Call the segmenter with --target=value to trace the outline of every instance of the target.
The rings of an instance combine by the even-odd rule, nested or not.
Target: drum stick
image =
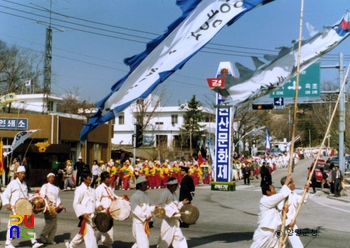
[[[117,208],[119,209],[116,209],[112,211],[108,211],[108,213],[112,213],[121,209],[122,208]]]

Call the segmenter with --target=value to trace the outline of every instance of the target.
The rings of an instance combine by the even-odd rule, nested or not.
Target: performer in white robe
[[[169,178],[167,185],[167,189],[162,192],[160,196],[159,204],[164,208],[166,217],[162,220],[160,236],[158,242],[157,248],[169,248],[171,244],[173,248],[187,248],[187,242],[180,228],[180,223],[179,218],[181,217],[180,212],[181,207],[185,204],[187,204],[190,202],[186,199],[180,202],[177,200],[178,198],[175,192],[178,186],[178,182],[177,179],[172,177],[173,178]]]
[[[106,212],[107,208],[109,208],[112,202],[120,197],[116,196],[110,186],[111,181],[110,176],[110,174],[106,171],[101,173],[100,177],[102,182],[96,189],[96,208],[98,212]],[[103,245],[107,246],[108,248],[112,248],[112,245],[114,241],[113,236],[113,226],[108,232],[104,232],[96,231],[95,235],[97,240],[97,242],[101,239]]]
[[[11,211],[15,214],[14,208],[15,204],[18,199],[23,198],[28,199],[29,197],[28,192],[28,188],[24,180],[26,175],[25,166],[19,166],[16,172],[17,178],[11,181],[7,186],[5,190],[2,195],[2,203],[6,208],[7,210]],[[10,221],[9,219],[7,232],[6,237],[5,248],[15,248],[12,244],[12,239],[10,236],[10,230],[11,228]],[[35,231],[33,233],[28,231],[28,235],[34,236],[30,238],[33,248],[37,248],[43,246],[43,244],[36,241],[36,235]],[[24,228],[23,222],[20,228],[20,229]]]
[[[302,248],[304,247],[300,239],[300,238],[294,230],[297,230],[298,228],[294,221],[292,221],[296,213],[299,204],[300,204],[302,197],[294,192],[295,188],[295,186],[294,182],[292,182],[287,186],[289,187],[291,191],[288,198],[288,212],[286,215],[286,227],[285,229],[287,232],[288,228],[292,228],[291,229],[287,234],[284,235],[288,235],[288,239],[291,245],[291,247],[296,248]],[[285,201],[283,201],[278,204],[278,209],[280,210],[283,208],[284,202]],[[287,177],[283,177],[281,180],[281,184],[284,185]],[[303,204],[305,204],[307,200],[309,195],[307,193],[304,199]],[[308,190],[310,186],[311,185],[305,184],[304,189]]]
[[[259,205],[258,226],[254,233],[253,238],[253,242],[250,248],[274,248],[277,244],[277,238],[276,231],[279,225],[283,224],[282,223],[280,212],[276,208],[279,203],[290,194],[291,190],[287,186],[291,181],[292,183],[292,178],[290,176],[286,178],[285,184],[277,194],[275,189],[273,185],[269,185],[263,182],[262,189],[263,196],[261,199]]]
[[[73,248],[84,241],[86,248],[96,248],[98,247],[94,232],[93,224],[92,220],[94,216],[95,210],[95,190],[90,187],[89,186],[92,180],[92,176],[91,172],[85,171],[81,173],[81,179],[84,181],[77,188],[74,193],[73,207],[77,217],[81,220],[78,226],[80,229],[78,233],[70,242],[65,242],[66,248]]]
[[[152,212],[154,212],[155,208],[151,202],[148,195],[145,191],[147,190],[148,186],[147,179],[143,176],[139,176],[136,181],[136,192],[131,196],[130,200],[133,217],[133,221],[132,228],[133,235],[136,240],[132,248],[149,248],[149,223],[152,218]]]
[[[48,183],[45,184],[41,187],[40,194],[47,202],[49,206],[44,215],[45,221],[45,225],[41,233],[40,238],[43,243],[53,245],[57,243],[54,240],[55,235],[57,230],[57,219],[56,208],[60,207],[61,205],[61,200],[59,196],[59,193],[60,189],[56,186],[54,185],[55,175],[56,174],[50,173],[47,176]]]

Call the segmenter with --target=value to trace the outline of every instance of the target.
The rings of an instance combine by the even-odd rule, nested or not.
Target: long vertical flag
[[[11,151],[4,154],[6,156],[12,152],[21,144],[29,137],[37,131],[38,130],[25,130],[27,131],[22,131],[17,133],[14,138],[13,143],[12,141]]]
[[[230,25],[237,20],[247,12],[256,7],[273,1],[275,0],[177,0],[176,3],[182,10],[182,16],[169,25],[167,31],[162,35],[148,43],[145,51],[132,57],[124,59],[125,64],[130,67],[129,73],[113,85],[109,94],[95,106],[100,110],[93,115],[85,125],[80,134],[81,142],[85,141],[89,132],[93,130],[98,126],[114,118],[115,114],[123,110],[137,99],[146,97],[161,83],[176,71],[182,68],[186,62],[198,52],[202,48],[226,25]]]
[[[3,143],[1,139],[0,144],[0,174],[1,176],[4,172],[4,162],[3,147]]]
[[[266,142],[265,147],[265,151],[268,152],[271,150],[271,144],[270,142],[271,138],[269,133],[268,128],[266,128],[265,133],[265,138]]]

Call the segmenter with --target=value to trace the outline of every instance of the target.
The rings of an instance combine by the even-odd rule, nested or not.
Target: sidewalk
[[[345,193],[347,194],[339,197],[335,197],[332,193],[331,195],[329,189],[325,189],[322,191],[318,191],[315,193],[319,196],[323,196],[323,195],[328,198],[333,200],[340,201],[347,203],[350,203],[350,185],[348,184],[346,184],[345,187]]]

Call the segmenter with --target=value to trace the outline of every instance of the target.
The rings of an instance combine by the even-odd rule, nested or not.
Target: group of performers
[[[181,167],[188,167],[188,174],[193,180],[195,186],[199,186],[200,180],[204,184],[209,184],[211,180],[211,168],[205,163],[199,165],[197,161],[193,162],[180,162],[174,161],[172,165],[170,166],[167,160],[161,165],[160,161],[156,161],[153,163],[146,160],[142,163],[137,163],[135,170],[135,174],[144,176],[147,180],[150,188],[152,189],[161,188],[165,187],[166,183],[170,177],[176,178],[179,183],[181,183],[182,179]]]
[[[182,206],[191,203],[195,188],[192,177],[188,175],[189,167],[181,167],[180,170],[182,183],[178,181],[178,177],[173,177],[170,175],[164,183],[166,188],[160,195],[159,205],[154,205],[149,198],[146,192],[149,187],[147,178],[141,174],[136,178],[136,192],[131,196],[130,203],[127,196],[120,197],[115,194],[111,184],[113,177],[108,171],[104,171],[99,175],[101,184],[95,189],[91,187],[93,176],[90,171],[84,171],[80,173],[81,183],[74,192],[73,208],[77,218],[79,219],[79,232],[69,241],[64,244],[68,248],[75,247],[84,241],[87,248],[97,248],[100,240],[104,246],[111,248],[114,241],[113,232],[113,220],[110,222],[111,226],[108,230],[102,230],[98,229],[98,223],[95,217],[100,213],[104,213],[105,215],[112,216],[111,206],[116,202],[123,202],[123,211],[119,211],[118,220],[126,220],[132,213],[133,220],[132,231],[136,241],[133,247],[149,247],[149,243],[148,239],[150,224],[152,223],[153,214],[156,209],[160,209],[163,211],[161,230],[157,247],[187,247],[186,237],[185,239],[180,228],[180,210]],[[41,244],[37,239],[35,232],[27,234],[32,236],[31,240],[33,248],[41,247],[45,244],[56,244],[54,239],[57,231],[57,218],[59,213],[65,209],[62,205],[59,194],[60,190],[54,183],[56,174],[50,173],[47,176],[47,183],[42,186],[34,195],[30,195],[25,180],[26,172],[24,166],[19,166],[16,172],[16,179],[9,184],[1,196],[3,204],[5,205],[7,210],[11,211],[15,214],[24,215],[19,212],[20,208],[17,204],[18,201],[23,199],[30,204],[34,204],[33,211],[29,215],[36,213],[44,213],[45,225],[40,235]],[[5,248],[13,248],[11,232],[12,232],[11,220],[9,220],[7,233],[6,237]],[[179,199],[175,192],[179,185],[181,185]],[[33,198],[39,198],[39,205],[36,206],[37,202],[33,202]],[[104,226],[109,223],[101,223]],[[128,163],[124,165],[127,167]]]

